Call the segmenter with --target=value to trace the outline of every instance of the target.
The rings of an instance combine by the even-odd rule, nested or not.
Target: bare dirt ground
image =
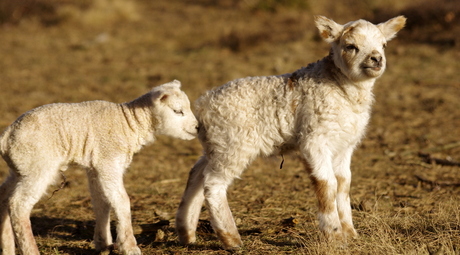
[[[401,14],[408,16],[408,25],[387,48],[388,67],[386,73],[376,82],[375,93],[376,101],[367,135],[353,157],[353,179],[351,192],[354,221],[360,237],[342,248],[326,244],[318,230],[316,218],[316,202],[308,176],[294,154],[285,156],[284,166],[280,170],[281,156],[257,159],[229,189],[229,200],[244,243],[240,254],[460,254],[460,248],[460,11],[458,0],[436,1],[346,1],[256,0],[185,0],[128,1],[116,0],[75,1],[69,0],[14,1],[8,0],[0,3],[0,128],[4,129],[25,111],[44,104],[59,102],[76,102],[100,99],[116,102],[130,101],[152,87],[174,79],[179,79],[192,102],[207,90],[233,79],[248,76],[281,74],[293,71],[326,55],[329,47],[320,40],[313,24],[313,15],[321,14],[343,23],[363,17],[376,23]],[[199,225],[197,245],[185,247],[179,246],[174,229],[174,215],[184,188],[189,170],[202,152],[198,141],[182,141],[160,137],[158,141],[137,154],[125,177],[125,184],[130,195],[136,238],[144,254],[225,254],[210,227],[205,208]],[[60,185],[59,180],[33,209],[32,220],[35,235],[42,254],[93,254],[92,237],[94,221],[84,169],[72,168],[64,173],[67,181],[65,187],[52,195]],[[0,164],[0,179],[4,180],[9,172],[3,160]]]

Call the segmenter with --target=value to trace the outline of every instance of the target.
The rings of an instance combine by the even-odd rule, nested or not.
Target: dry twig
[[[54,195],[54,194],[64,188],[67,183],[67,180],[65,176],[62,171],[60,172],[62,177],[63,177],[63,179],[59,188],[53,191],[52,195],[47,199],[50,200]]]
[[[460,183],[456,182],[444,182],[429,180],[425,178],[418,175],[414,175],[418,180],[424,183],[426,183],[432,186],[447,187],[460,187]]]
[[[418,155],[421,159],[422,158],[425,163],[430,163],[430,164],[434,163],[439,165],[450,166],[460,166],[460,162],[447,159],[443,159],[432,157],[430,154],[426,153],[419,152]]]

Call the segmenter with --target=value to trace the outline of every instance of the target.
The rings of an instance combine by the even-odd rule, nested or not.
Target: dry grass
[[[240,254],[458,254],[460,247],[459,183],[458,166],[446,166],[422,161],[417,152],[425,152],[436,158],[460,161],[460,106],[459,8],[455,1],[444,0],[434,6],[422,0],[414,1],[317,1],[259,0],[190,1],[172,0],[142,1],[100,0],[96,1],[48,0],[0,2],[0,77],[2,89],[0,96],[0,128],[5,128],[22,113],[36,106],[56,102],[76,102],[99,99],[120,102],[131,100],[156,85],[175,79],[181,80],[185,91],[193,101],[206,90],[236,78],[257,75],[279,74],[293,71],[326,55],[329,49],[318,37],[312,21],[312,14],[322,14],[343,22],[363,17],[378,22],[403,13],[409,17],[409,26],[388,47],[388,70],[375,87],[376,102],[367,137],[356,152],[352,164],[354,177],[351,191],[354,219],[360,238],[343,247],[325,243],[318,231],[316,217],[316,203],[308,176],[294,155],[285,156],[283,170],[278,169],[282,158],[274,157],[257,159],[244,174],[242,180],[236,180],[229,192],[230,203],[245,245]],[[196,246],[179,247],[174,230],[174,215],[184,188],[188,171],[201,153],[200,143],[161,138],[137,155],[126,176],[125,183],[131,198],[136,236],[144,254],[226,254],[210,229],[205,209],[199,228],[199,239]],[[84,170],[70,169],[65,173],[69,184],[48,200],[46,196],[33,210],[32,221],[37,241],[43,254],[91,254],[94,222]],[[0,162],[0,180],[7,176],[7,166]],[[59,186],[59,181],[49,194]],[[434,181],[450,185],[438,185]]]

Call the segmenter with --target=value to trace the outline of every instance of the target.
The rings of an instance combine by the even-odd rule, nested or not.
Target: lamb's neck
[[[120,105],[121,108],[126,121],[126,123],[130,130],[138,136],[140,146],[154,141],[155,137],[154,138],[155,132],[154,125],[156,120],[153,119],[153,115],[151,109],[153,107],[149,97],[148,99],[141,97],[130,102],[126,103]]]
[[[372,92],[376,79],[368,79],[368,80],[357,82],[353,82],[352,85],[357,88],[363,91],[368,91],[366,92],[372,93]]]
[[[358,81],[354,81],[344,74],[341,69],[334,64],[333,57],[331,53],[330,55],[324,58],[325,65],[327,65],[326,72],[330,72],[326,76],[331,77],[340,89],[344,92],[347,97],[352,100],[367,101],[369,104],[373,102],[373,89],[376,78],[371,78],[366,80]]]

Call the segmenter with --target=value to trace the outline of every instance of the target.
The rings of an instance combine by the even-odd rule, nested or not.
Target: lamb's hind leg
[[[18,177],[18,181],[9,200],[9,210],[12,226],[20,253],[24,255],[38,255],[39,251],[34,238],[31,225],[30,218],[31,211],[33,207],[39,200],[45,192],[48,186],[55,178],[59,168],[43,164],[38,168],[31,167],[28,171],[21,171],[29,174]]]
[[[0,187],[0,248],[4,255],[9,255],[15,254],[15,247],[14,234],[12,229],[11,222],[8,210],[8,202],[12,192],[17,182],[17,176],[11,170],[10,176],[8,176],[6,180]]]
[[[220,155],[214,151],[212,158],[208,158],[209,162],[204,171],[204,191],[206,204],[209,210],[211,219],[211,223],[215,232],[222,243],[225,249],[230,250],[237,249],[243,245],[227,201],[227,189],[235,177],[240,176],[248,164],[256,156],[252,154],[255,151],[245,150],[242,148],[234,148],[236,150]],[[228,159],[228,155],[232,155],[232,159]]]
[[[196,242],[196,230],[200,213],[204,199],[204,180],[203,171],[207,164],[206,156],[202,156],[190,171],[187,185],[185,190],[176,215],[176,228],[179,238],[179,242],[184,245]]]

